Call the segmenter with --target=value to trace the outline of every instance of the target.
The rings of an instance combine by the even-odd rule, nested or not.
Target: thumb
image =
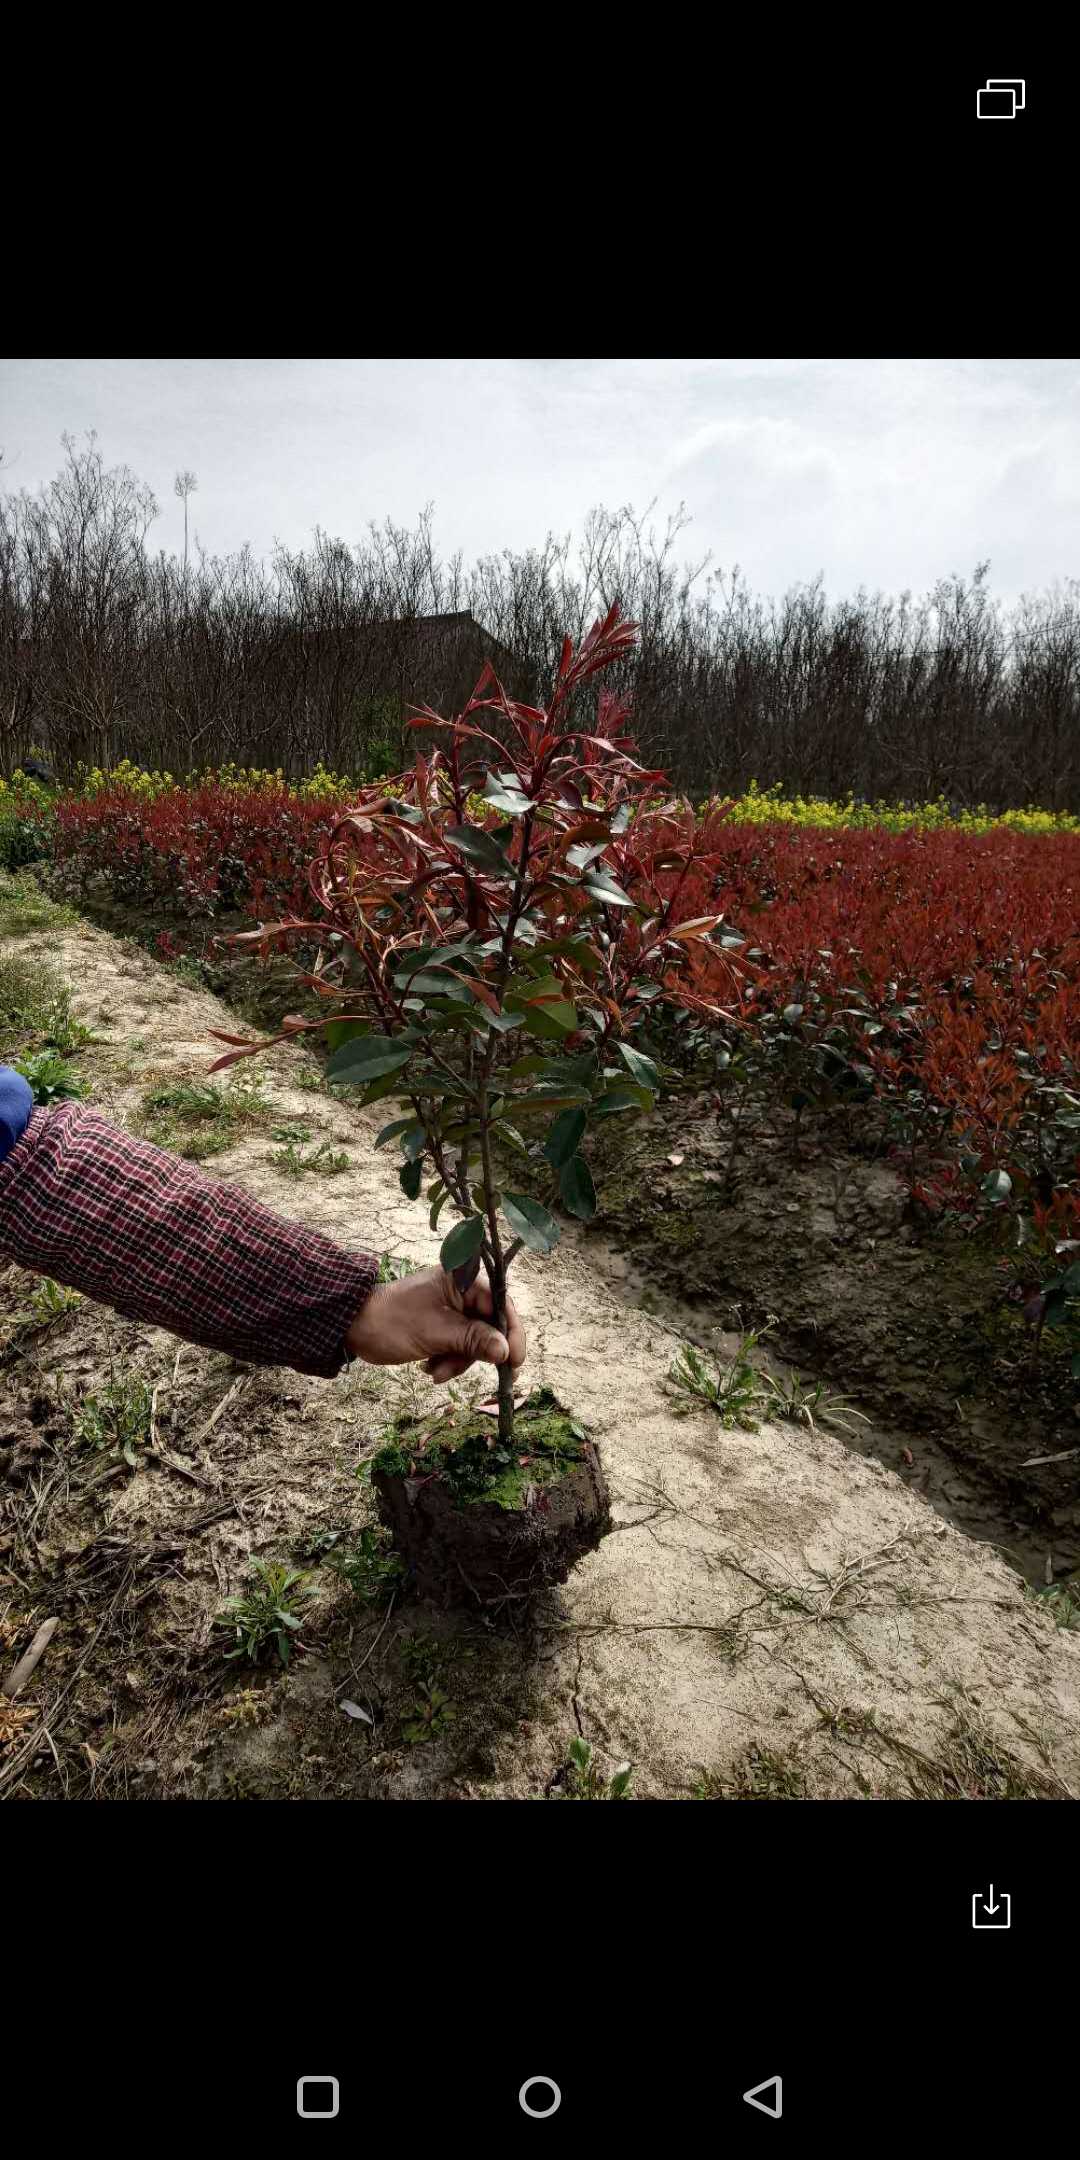
[[[507,1360],[510,1351],[507,1339],[486,1321],[477,1316],[462,1316],[449,1326],[439,1350],[427,1359],[425,1370],[434,1381],[439,1384],[461,1377],[476,1360],[499,1366]]]
[[[507,1338],[488,1321],[476,1315],[463,1315],[454,1321],[450,1331],[452,1339],[447,1348],[470,1361],[480,1360],[498,1366],[510,1356]]]

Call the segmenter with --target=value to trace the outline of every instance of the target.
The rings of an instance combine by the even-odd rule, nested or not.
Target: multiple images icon
[[[977,92],[977,117],[991,119],[1013,119],[1026,108],[1025,79],[988,78],[986,85]]]

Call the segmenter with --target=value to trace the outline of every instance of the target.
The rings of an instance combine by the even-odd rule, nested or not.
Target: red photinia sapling
[[[689,803],[673,798],[663,773],[642,768],[627,732],[627,707],[602,690],[591,723],[581,726],[573,708],[588,681],[625,656],[637,633],[614,607],[577,648],[566,639],[550,698],[542,710],[508,698],[489,664],[464,710],[451,720],[424,708],[412,723],[435,738],[390,799],[378,786],[364,790],[332,829],[309,871],[315,914],[266,924],[245,939],[268,950],[286,938],[320,944],[304,980],[327,1004],[323,1018],[286,1021],[276,1041],[316,1028],[329,1040],[328,1080],[355,1089],[362,1105],[385,1099],[397,1110],[374,1145],[398,1145],[401,1187],[412,1198],[425,1191],[432,1231],[447,1212],[457,1218],[442,1240],[441,1262],[464,1289],[483,1266],[491,1288],[495,1325],[505,1330],[506,1279],[522,1247],[548,1254],[561,1234],[556,1214],[504,1169],[515,1161],[550,1177],[552,1203],[583,1220],[597,1204],[585,1144],[595,1121],[652,1107],[661,1075],[639,1038],[653,1001],[663,999],[718,1020],[717,983],[735,983],[736,960],[712,936],[722,918],[686,909],[683,895],[715,882],[715,847]],[[511,1441],[514,1412],[512,1370],[499,1368],[499,1437]],[[267,1046],[230,1036],[215,1071]],[[487,808],[480,822],[468,812],[479,796]]]

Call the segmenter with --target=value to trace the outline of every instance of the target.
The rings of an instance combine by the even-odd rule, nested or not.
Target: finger
[[[464,1356],[444,1354],[429,1358],[425,1363],[424,1369],[428,1376],[437,1384],[443,1384],[461,1377],[470,1367],[472,1361]]]
[[[498,1366],[507,1361],[509,1354],[509,1346],[506,1336],[481,1318],[469,1318],[456,1346],[470,1361],[479,1360]]]
[[[483,1361],[497,1366],[507,1361],[509,1349],[506,1337],[480,1317],[469,1315],[453,1322],[447,1330],[449,1340],[426,1361],[426,1369],[436,1382],[460,1376],[474,1361]]]
[[[510,1361],[515,1370],[523,1364],[526,1354],[526,1335],[513,1301],[507,1294],[506,1301],[506,1314]],[[466,1311],[490,1316],[493,1310],[491,1294],[488,1286],[478,1282],[465,1297]]]
[[[506,1300],[506,1316],[510,1363],[515,1370],[523,1364],[526,1354],[526,1335],[513,1301],[508,1296]]]

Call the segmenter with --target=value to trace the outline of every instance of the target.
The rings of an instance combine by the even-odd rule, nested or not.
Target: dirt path
[[[529,1378],[553,1385],[601,1441],[618,1527],[519,1639],[408,1607],[365,1611],[317,1570],[318,1590],[290,1673],[275,1677],[223,1665],[212,1622],[254,1553],[309,1566],[314,1531],[368,1520],[369,1504],[354,1472],[397,1403],[437,1395],[423,1377],[353,1371],[334,1384],[236,1366],[176,1343],[83,1304],[10,1365],[0,1402],[0,1445],[7,1447],[0,1560],[11,1571],[0,1600],[17,1656],[30,1625],[57,1611],[62,1624],[26,1698],[47,1718],[52,1752],[30,1726],[31,1755],[0,1754],[0,1792],[543,1796],[580,1732],[605,1771],[629,1758],[637,1796],[966,1793],[1080,1795],[1080,1636],[1058,1629],[1002,1561],[955,1530],[889,1471],[825,1434],[765,1422],[757,1433],[722,1431],[706,1411],[680,1419],[663,1383],[674,1349],[671,1333],[596,1278],[586,1247],[569,1241],[547,1262],[523,1256],[516,1291],[529,1334]],[[270,1109],[206,1167],[336,1238],[428,1262],[436,1250],[422,1209],[400,1195],[393,1162],[369,1149],[382,1115],[358,1112],[300,1084],[313,1068],[301,1049],[281,1049],[265,1062]],[[72,985],[74,1010],[101,1038],[80,1056],[94,1077],[94,1102],[117,1120],[133,1120],[148,1083],[202,1077],[212,1057],[208,1028],[237,1028],[224,1005],[109,935],[84,923],[18,941],[58,966]],[[70,1406],[113,1359],[158,1384],[162,1460],[90,1485],[70,1446]],[[300,1124],[350,1157],[339,1175],[285,1175],[271,1129]],[[456,1714],[433,1740],[408,1746],[402,1730],[422,1672],[436,1672]],[[11,1274],[0,1290],[10,1312],[32,1285]],[[340,1712],[342,1695],[365,1712],[358,1720]]]

